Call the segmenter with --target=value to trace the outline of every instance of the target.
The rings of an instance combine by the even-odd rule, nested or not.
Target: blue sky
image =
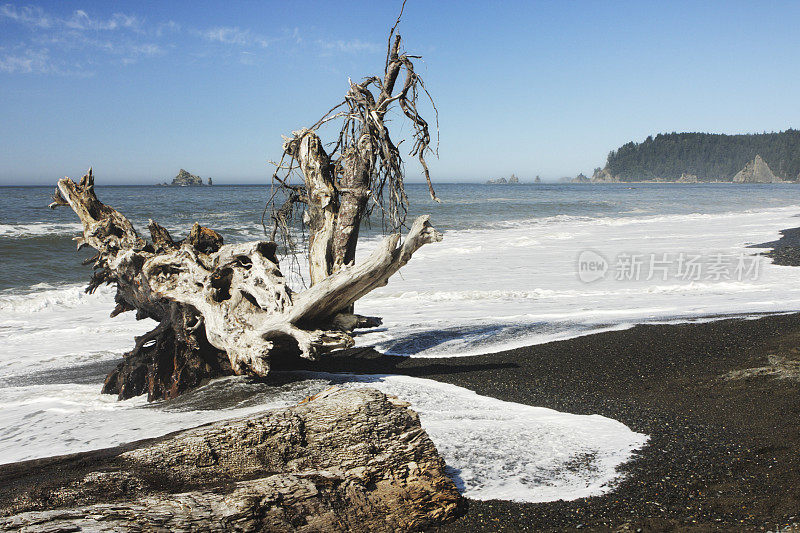
[[[63,175],[78,176],[92,164],[100,183],[155,183],[173,177],[180,167],[222,183],[264,182],[271,173],[267,161],[278,157],[282,135],[313,123],[345,94],[348,79],[381,72],[387,34],[401,2],[131,2],[77,1],[6,3],[0,2],[0,184],[50,184]],[[442,182],[482,180],[515,173],[525,179],[574,175],[604,164],[607,152],[630,140],[642,140],[651,133],[677,131],[758,132],[800,127],[800,2],[606,2],[580,1],[536,2],[408,2],[400,29],[407,51],[425,56],[419,69],[439,107],[441,131],[440,158],[430,163],[434,179]],[[420,169],[412,161],[407,168],[410,182],[420,178]],[[397,117],[397,137],[409,130]]]

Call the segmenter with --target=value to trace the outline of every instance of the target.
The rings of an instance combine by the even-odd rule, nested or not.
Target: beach
[[[795,341],[800,338],[800,269],[796,269],[796,225],[800,190],[777,185],[727,186],[648,184],[634,188],[612,185],[589,190],[571,185],[497,187],[453,184],[441,187],[451,200],[433,216],[444,241],[424,246],[390,283],[357,302],[357,312],[383,318],[382,326],[357,332],[355,348],[303,364],[275,361],[269,379],[233,376],[217,379],[174,400],[148,403],[143,395],[123,401],[99,392],[103,381],[137,337],[156,325],[127,313],[109,318],[114,302],[113,286],[85,294],[86,269],[81,267],[71,239],[78,230],[68,213],[45,211],[47,189],[12,187],[4,197],[7,215],[0,222],[0,240],[12,274],[0,280],[0,478],[50,457],[110,448],[204,424],[290,406],[329,387],[372,387],[411,403],[468,503],[464,516],[443,528],[447,531],[544,530],[774,530],[797,522],[798,412]],[[139,229],[160,209],[172,234],[181,236],[197,217],[235,243],[261,238],[257,188],[216,186],[187,192],[169,188],[108,187],[98,193],[127,214]],[[359,251],[369,253],[382,238],[378,228],[370,228]],[[39,268],[27,268],[31,255],[45,246],[52,252]],[[600,278],[585,277],[584,257],[599,269]],[[419,204],[426,189],[409,186]],[[294,271],[285,269],[292,284],[301,284]],[[690,257],[698,270],[687,270]]]
[[[7,126],[0,158],[0,531],[169,531],[546,532],[735,532],[800,533],[800,133],[796,101],[799,2],[755,3],[440,2],[244,3],[30,2],[0,4],[0,121]]]
[[[692,324],[637,326],[627,330],[600,333],[497,353],[467,357],[419,359],[384,355],[367,348],[338,353],[307,367],[315,372],[406,375],[455,385],[500,400],[583,415],[601,415],[621,422],[633,430],[649,435],[649,441],[620,469],[622,476],[605,495],[573,500],[532,503],[467,498],[464,515],[439,530],[445,532],[501,531],[775,531],[800,522],[800,434],[797,423],[800,405],[797,375],[793,379],[767,374],[730,379],[730,373],[769,366],[768,357],[779,356],[800,365],[800,313],[746,320],[734,319]],[[0,465],[0,478],[11,484],[20,472],[48,464],[47,458],[32,462]],[[226,396],[203,395],[206,409],[223,409],[239,399]],[[277,370],[279,384],[304,383],[305,375],[288,375]],[[107,454],[99,452],[81,460],[82,469],[96,457],[101,461]],[[98,373],[111,368],[94,368]]]
[[[470,357],[423,359],[387,357],[368,351],[334,357],[322,364],[325,370],[406,374],[454,384],[503,400],[582,414],[599,414],[622,422],[632,429],[650,435],[650,441],[623,470],[625,476],[613,492],[597,497],[540,504],[470,500],[466,515],[442,531],[558,531],[578,529],[593,531],[746,531],[774,530],[800,521],[800,430],[797,423],[800,406],[799,381],[766,375],[726,380],[729,372],[767,366],[769,354],[800,362],[800,313],[749,320],[727,320],[694,324],[637,326],[628,330],[601,333],[498,353]]]

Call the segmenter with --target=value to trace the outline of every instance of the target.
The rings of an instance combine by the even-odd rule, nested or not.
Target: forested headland
[[[604,169],[595,169],[596,181],[644,181],[649,180],[676,181],[687,175],[696,176],[697,181],[729,181],[759,154],[778,178],[794,181],[800,178],[800,130],[790,129],[780,132],[753,134],[672,133],[649,136],[641,143],[629,142],[610,152]]]

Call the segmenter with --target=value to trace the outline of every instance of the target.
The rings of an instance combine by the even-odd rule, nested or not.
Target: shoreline
[[[523,503],[501,500],[480,501],[467,499],[466,513],[437,531],[448,532],[501,531],[774,531],[800,522],[800,380],[783,378],[763,372],[770,364],[769,355],[778,355],[800,367],[800,312],[749,319],[737,318],[695,323],[640,325],[624,330],[604,332],[490,354],[450,358],[414,358],[384,355],[369,348],[351,349],[305,365],[305,370],[362,374],[400,374],[453,384],[492,398],[578,414],[598,414],[621,422],[634,431],[647,434],[651,440],[620,470],[624,475],[614,490],[604,495],[568,501]],[[748,369],[760,369],[737,379],[726,379],[727,374]],[[10,473],[27,462],[5,464],[0,469]],[[46,463],[51,457],[26,463]]]
[[[769,251],[763,253],[764,256],[772,259],[773,264],[783,266],[800,266],[800,227],[780,230],[780,237],[776,240],[759,244],[750,245],[749,248],[769,248]]]
[[[382,355],[370,349],[353,350],[313,365],[315,371],[404,374],[454,384],[497,399],[580,414],[598,414],[620,421],[633,430],[651,436],[647,445],[620,470],[626,474],[616,489],[603,496],[535,504],[496,500],[470,501],[466,514],[440,531],[559,531],[575,529],[605,531],[629,527],[631,531],[743,531],[783,527],[800,522],[800,433],[796,422],[800,409],[800,388],[797,380],[757,374],[730,380],[724,377],[731,372],[768,366],[768,355],[776,354],[800,362],[800,313],[750,319],[731,319],[701,323],[646,325],[480,356],[417,359]]]
[[[800,312],[765,315],[757,318],[723,318],[711,321],[637,325],[627,329],[601,332],[494,353],[451,358],[413,358],[381,354],[370,348],[356,348],[333,354],[318,362],[303,362],[304,370],[361,374],[400,374],[453,384],[491,398],[578,414],[597,414],[614,419],[651,438],[632,460],[621,467],[623,477],[614,490],[602,496],[544,503],[523,503],[501,500],[480,501],[467,499],[466,513],[438,531],[447,532],[499,531],[776,531],[800,523]],[[782,230],[780,240],[750,246],[754,248],[773,248],[764,254],[780,265],[800,266],[800,228]],[[92,375],[102,375],[106,363],[91,364]],[[7,470],[23,463],[9,463],[2,468]],[[87,369],[74,369],[77,376]]]

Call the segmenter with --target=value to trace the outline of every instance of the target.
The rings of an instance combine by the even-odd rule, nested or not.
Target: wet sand
[[[763,254],[771,259],[774,264],[786,266],[800,266],[800,228],[792,228],[780,231],[781,236],[778,240],[750,246],[753,248],[771,248],[771,250]]]
[[[610,531],[747,531],[773,530],[800,522],[800,380],[782,371],[800,362],[800,313],[748,320],[740,319],[681,325],[641,325],[625,331],[608,332],[493,354],[462,358],[422,359],[383,356],[369,349],[340,354],[314,366],[316,370],[405,374],[448,382],[499,399],[582,414],[599,414],[621,421],[635,431],[650,435],[649,443],[633,461],[624,466],[625,478],[614,491],[601,497],[537,504],[470,500],[466,514],[442,531],[560,531],[569,530]],[[747,371],[730,380],[729,372]]]
[[[492,354],[459,358],[407,358],[382,355],[371,349],[357,349],[331,355],[317,363],[306,362],[307,369],[335,372],[407,374],[452,383],[498,399],[582,414],[599,414],[621,421],[635,431],[650,435],[650,441],[632,461],[623,466],[624,477],[615,490],[603,496],[575,500],[532,504],[503,501],[468,501],[465,514],[440,530],[446,532],[503,531],[775,531],[800,521],[800,313],[748,320],[731,319],[705,323],[670,325],[642,325],[623,331],[607,332]],[[8,474],[50,461],[46,459],[4,466],[3,471]],[[85,455],[90,462],[94,454],[108,453],[102,450]]]

